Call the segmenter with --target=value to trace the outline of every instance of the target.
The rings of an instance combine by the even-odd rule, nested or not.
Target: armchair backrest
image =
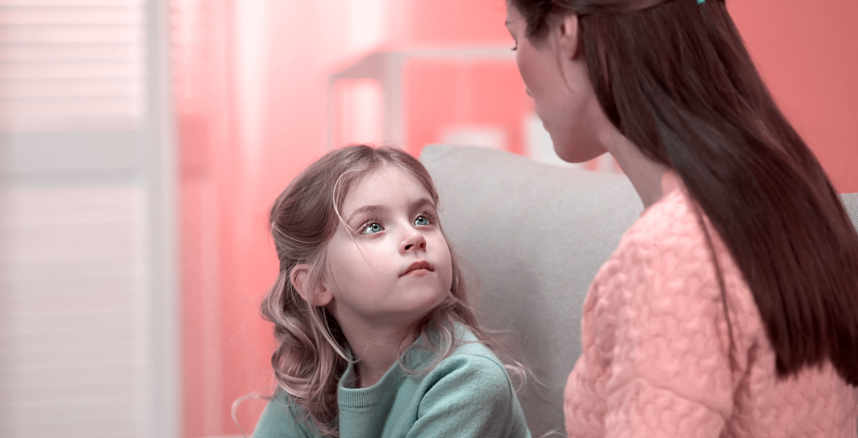
[[[522,358],[544,385],[531,381],[519,395],[533,435],[538,436],[553,429],[563,430],[562,394],[566,379],[581,352],[580,330],[583,301],[593,277],[618,244],[621,237],[643,211],[642,202],[625,176],[541,163],[505,152],[476,147],[433,145],[424,149],[420,159],[431,173],[440,194],[441,222],[454,250],[461,256],[480,320],[487,327],[506,331],[513,335],[509,341],[517,358]],[[858,227],[858,193],[842,196],[854,224]]]

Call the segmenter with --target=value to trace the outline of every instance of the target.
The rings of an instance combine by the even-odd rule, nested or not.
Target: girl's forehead
[[[425,197],[431,200],[433,196],[417,176],[409,170],[393,165],[385,165],[367,173],[355,181],[349,189],[343,203],[344,208],[368,202],[379,203],[384,203],[395,197]]]

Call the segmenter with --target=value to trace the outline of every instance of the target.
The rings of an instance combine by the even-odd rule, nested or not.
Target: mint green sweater
[[[463,340],[451,355],[429,372],[412,375],[406,373],[395,363],[376,384],[367,388],[353,388],[354,368],[350,364],[340,380],[338,391],[340,438],[415,437],[455,437],[460,438],[531,437],[522,410],[509,378],[499,359],[469,331],[464,331]],[[313,428],[301,422],[300,407],[290,403],[284,393],[280,392],[268,403],[257,424],[253,438],[314,437]],[[426,350],[412,347],[405,354],[404,358],[409,367],[418,369],[430,363],[432,356]]]

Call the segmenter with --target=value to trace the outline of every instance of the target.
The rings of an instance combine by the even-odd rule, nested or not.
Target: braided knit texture
[[[564,410],[569,438],[612,437],[727,437],[734,438],[790,437],[855,438],[858,430],[858,392],[840,379],[830,364],[802,370],[797,377],[779,381],[775,373],[775,358],[752,295],[734,261],[713,228],[708,226],[725,281],[727,313],[706,237],[684,190],[676,190],[649,208],[624,235],[616,251],[600,269],[587,295],[582,322],[582,353],[566,384]]]

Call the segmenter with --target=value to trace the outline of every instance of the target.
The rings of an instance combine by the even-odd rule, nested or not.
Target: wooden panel
[[[0,238],[4,246],[0,256],[0,322],[0,435],[7,437],[92,436],[135,436],[138,411],[137,370],[146,363],[137,353],[135,342],[140,336],[136,303],[145,285],[144,200],[142,187],[126,186],[60,188],[54,187],[6,187],[0,194],[4,202],[4,213],[0,221]]]

